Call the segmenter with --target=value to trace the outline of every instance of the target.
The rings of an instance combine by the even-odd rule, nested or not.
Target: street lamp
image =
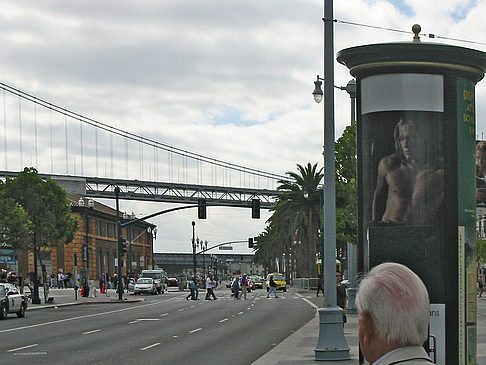
[[[80,213],[82,216],[85,223],[85,242],[82,248],[83,269],[85,269],[85,274],[83,277],[82,284],[85,298],[89,295],[89,233],[89,219],[92,214],[95,203],[93,199],[89,198],[86,207],[85,201],[81,196],[78,201],[78,205],[80,209]]]
[[[350,359],[349,348],[344,337],[342,309],[337,306],[337,295],[335,274],[336,266],[336,220],[335,169],[335,158],[334,139],[335,135],[334,116],[334,42],[333,19],[333,0],[325,0],[324,5],[324,15],[322,19],[324,23],[324,90],[322,94],[314,90],[314,98],[316,102],[320,101],[325,93],[324,108],[324,189],[323,195],[325,219],[323,241],[323,258],[324,286],[326,299],[324,307],[319,309],[319,338],[315,350],[315,360],[345,360]],[[319,76],[315,84],[316,88],[320,83]]]
[[[203,262],[203,277],[205,277],[205,249],[206,251],[208,246],[208,242],[207,240],[203,242],[203,240],[201,240],[197,239],[198,245],[199,245],[202,252]]]
[[[150,226],[149,228],[148,226],[147,231],[150,235],[151,234],[152,239],[151,244],[151,269],[154,269],[154,260],[153,247],[153,243],[156,238],[157,232],[157,227],[154,227],[152,230]]]
[[[348,293],[348,304],[347,309],[349,313],[356,313],[357,309],[355,303],[356,292],[357,258],[357,246],[349,242],[347,243],[348,269],[348,277],[350,280],[350,286],[347,291]],[[355,120],[356,92],[356,82],[354,78],[348,82],[346,86],[333,86],[336,88],[345,91],[349,94],[351,102],[351,125]],[[321,88],[322,82],[319,80],[325,80],[317,75],[317,81],[314,82],[315,86],[313,93],[315,101],[318,103],[323,99],[323,92]]]

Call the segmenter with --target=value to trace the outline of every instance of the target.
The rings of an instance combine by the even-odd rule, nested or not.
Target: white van
[[[166,274],[164,270],[160,269],[156,269],[152,270],[142,270],[140,277],[141,278],[145,277],[148,278],[152,278],[154,281],[156,285],[158,294],[163,293],[165,292],[166,286],[167,285],[166,280]]]

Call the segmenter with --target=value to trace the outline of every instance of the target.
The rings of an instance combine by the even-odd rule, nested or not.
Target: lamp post
[[[36,218],[34,215],[34,226],[35,226],[33,234],[33,244],[34,274],[34,291],[32,301],[33,304],[41,304],[41,301],[39,295],[39,285],[38,270],[37,263],[38,259],[37,244],[37,236],[36,232],[37,230],[36,226],[37,222],[36,223]]]
[[[192,221],[192,240],[193,258],[193,275],[195,278],[196,274],[196,250],[195,231],[195,225],[196,225],[195,221]]]
[[[82,281],[82,284],[85,295],[83,295],[87,297],[89,293],[89,231],[89,219],[92,214],[93,210],[95,204],[93,199],[89,198],[87,202],[87,206],[85,205],[85,201],[81,196],[78,201],[78,205],[80,209],[80,213],[84,219],[85,225],[85,242],[83,246],[83,256],[82,254],[83,262],[83,267],[86,271],[85,270],[86,275]]]
[[[151,244],[151,269],[154,269],[154,260],[153,247],[153,243],[156,238],[157,232],[157,227],[154,227],[152,230],[150,226],[149,228],[148,226],[147,231],[150,235],[151,234],[152,239]]]
[[[207,240],[203,242],[203,240],[200,240],[199,242],[201,250],[204,252],[202,252],[203,262],[203,277],[205,277],[205,249],[206,251],[208,246],[208,242]]]
[[[320,322],[318,343],[315,349],[315,360],[345,360],[350,359],[349,348],[344,337],[342,311],[337,305],[337,295],[335,274],[336,266],[336,226],[335,187],[334,112],[334,63],[333,0],[324,0],[324,7],[324,89],[326,96],[324,103],[324,190],[323,194],[325,221],[323,243],[323,257],[324,287],[326,299],[324,307],[319,309],[319,318]],[[316,102],[322,101],[323,93],[313,92]],[[316,87],[321,85],[319,78],[315,83]]]

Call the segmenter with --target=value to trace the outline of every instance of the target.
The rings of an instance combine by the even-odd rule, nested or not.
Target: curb
[[[55,308],[71,306],[83,305],[94,304],[103,304],[126,303],[131,303],[142,302],[146,300],[146,298],[142,298],[138,299],[126,299],[120,300],[116,299],[108,300],[86,301],[80,302],[62,303],[58,304],[43,305],[34,307],[29,306],[26,310],[37,310]]]

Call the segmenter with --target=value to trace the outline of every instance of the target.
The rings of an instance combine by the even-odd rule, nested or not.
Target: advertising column
[[[419,275],[428,289],[430,300],[430,320],[429,341],[424,345],[435,363],[445,365],[476,364],[476,273],[477,265],[475,253],[476,227],[475,218],[475,147],[474,84],[483,78],[486,67],[486,54],[475,50],[439,44],[413,42],[367,45],[345,49],[338,53],[338,61],[346,65],[357,80],[358,128],[358,271],[365,272],[383,262],[397,262],[406,265]]]

